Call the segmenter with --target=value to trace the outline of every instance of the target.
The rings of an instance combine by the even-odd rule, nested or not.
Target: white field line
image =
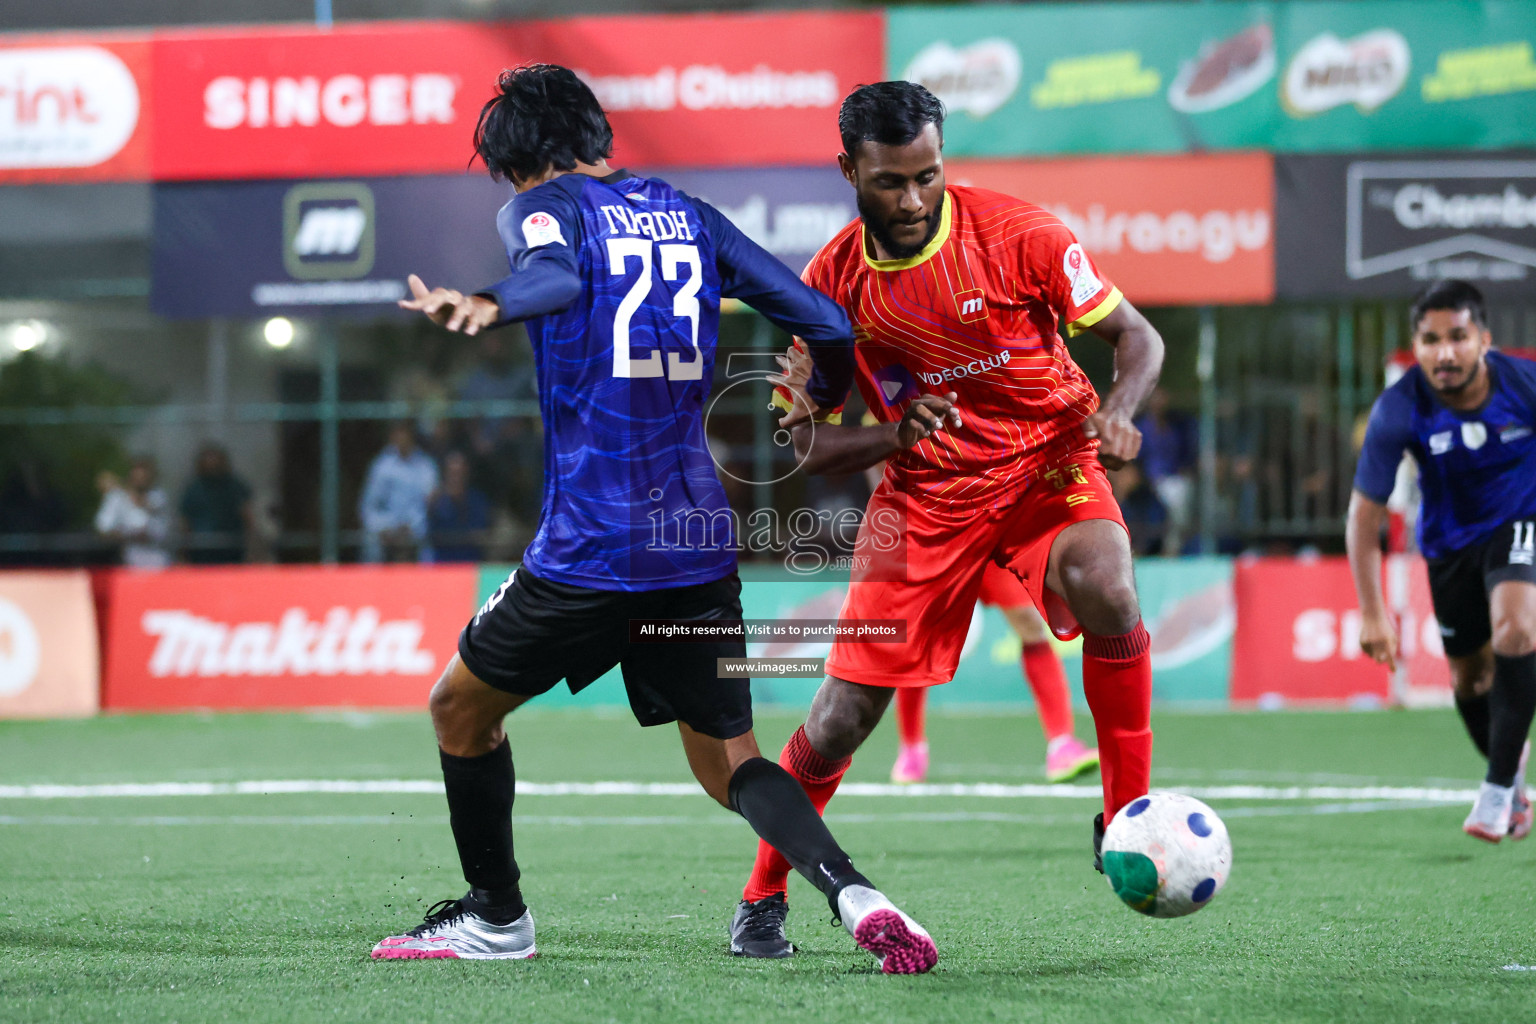
[[[442,782],[427,780],[267,780],[220,783],[194,782],[0,785],[0,799],[47,799],[319,794],[403,794],[442,795]],[[1311,785],[1303,786],[1219,785],[1168,787],[1204,800],[1341,801],[1388,801],[1418,803],[1455,803],[1473,800],[1478,790],[1428,787]],[[843,797],[1015,799],[1019,798],[1102,799],[1099,785],[999,784],[995,783],[898,785],[883,783],[845,783],[837,792]],[[541,783],[518,781],[518,796],[695,796],[701,791],[695,783],[653,783],[618,781]]]
[[[270,827],[448,825],[447,816],[327,815],[130,816],[0,815],[0,827],[71,826],[209,827],[240,826]],[[1082,825],[1082,815],[1036,815],[964,811],[960,812],[876,814],[828,814],[829,820],[837,826],[902,823],[994,823],[1039,826]],[[517,827],[670,826],[720,825],[747,828],[741,818],[724,814],[701,816],[557,816],[517,814],[515,820]],[[1428,802],[1373,801],[1311,805],[1274,805],[1222,808],[1223,818],[1331,815],[1432,808],[1444,805]]]

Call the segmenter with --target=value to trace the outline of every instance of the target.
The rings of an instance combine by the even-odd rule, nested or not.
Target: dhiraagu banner
[[[1536,142],[1536,3],[1531,0],[1361,0],[1357,2],[1044,4],[892,9],[888,15],[888,74],[925,84],[943,98],[951,111],[945,141],[952,155],[1029,155],[1255,149],[1306,152],[1391,148],[1505,148]]]
[[[1230,558],[1142,559],[1135,568],[1144,617],[1153,640],[1154,698],[1160,702],[1226,702],[1235,619]],[[933,706],[991,704],[1032,705],[1032,698],[1022,675],[1020,642],[998,609],[977,606],[955,680],[931,692]],[[846,575],[833,572],[800,577],[781,568],[746,566],[742,568],[744,617],[749,620],[835,620],[846,592]],[[616,669],[574,697],[563,684],[539,699],[539,707],[626,706],[621,676]],[[755,678],[752,685],[756,704],[807,709],[821,678]],[[826,641],[748,643],[749,657],[825,658],[829,646]],[[1081,640],[1056,644],[1072,684],[1077,705],[1082,709]],[[486,566],[481,569],[481,601],[490,596],[506,579],[510,567]]]

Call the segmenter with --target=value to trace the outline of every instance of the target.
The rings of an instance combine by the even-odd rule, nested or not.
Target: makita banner
[[[948,181],[993,189],[1045,207],[1068,224],[1100,267],[1134,303],[1145,305],[1264,303],[1274,295],[1274,207],[1272,158],[1266,154],[1224,154],[1196,156],[1097,158],[1021,161],[950,160],[945,164]]]
[[[456,650],[457,636],[474,604],[476,576],[473,566],[247,567],[115,574],[109,582],[103,708],[126,710],[301,708],[306,707],[424,707],[429,689]]]
[[[150,170],[150,140],[148,98],[150,41],[114,35],[71,36],[0,38],[0,184],[148,179]]]
[[[1276,160],[1277,222],[1276,244],[1277,292],[1284,298],[1409,297],[1431,280],[1449,277],[1471,280],[1492,297],[1527,300],[1536,277],[1536,153],[1443,156],[1424,152],[1385,160],[1362,155],[1345,157],[1281,157]]]
[[[353,24],[325,31],[302,27],[199,31],[157,36],[154,53],[156,143],[153,175],[168,180],[450,173],[464,170],[472,154],[471,136],[482,105],[495,95],[496,76],[504,68],[535,61],[568,65],[592,85],[616,130],[615,165],[674,166],[788,165],[829,162],[837,150],[836,112],[841,99],[856,83],[880,79],[883,66],[883,19],[879,13],[810,13],[612,17],[549,22],[470,23],[440,22]]]
[[[485,287],[509,273],[505,250],[495,228],[495,213],[513,195],[511,187],[480,174],[311,181],[176,183],[155,185],[151,307],[171,317],[262,316],[284,313],[373,316],[394,310],[394,302],[406,294],[406,275],[417,272],[430,284],[449,284],[460,289]],[[852,191],[831,163],[819,168],[775,168],[663,172],[669,182],[712,203],[749,236],[798,271],[820,247],[856,215]]]

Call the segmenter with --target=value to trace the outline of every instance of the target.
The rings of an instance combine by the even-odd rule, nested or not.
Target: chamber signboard
[[[1434,279],[1453,277],[1474,281],[1491,296],[1513,299],[1527,297],[1536,271],[1536,154],[1446,158],[1427,153],[1409,158],[1386,160],[1368,157],[1277,157],[1277,290],[1290,298],[1406,297]]]

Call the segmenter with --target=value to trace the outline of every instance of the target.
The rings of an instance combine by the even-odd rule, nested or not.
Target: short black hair
[[[911,142],[930,124],[935,125],[942,146],[945,112],[944,103],[922,85],[906,81],[887,81],[857,87],[842,103],[837,121],[845,153],[851,158],[860,143],[868,141],[883,145],[901,146]]]
[[[474,148],[496,180],[527,180],[550,168],[573,171],[578,163],[595,164],[612,153],[613,133],[605,114],[593,91],[568,68],[551,64],[529,64],[501,71],[497,81],[498,94],[483,106],[474,134]]]
[[[1479,328],[1487,329],[1487,314],[1483,296],[1477,288],[1464,280],[1444,279],[1433,283],[1423,290],[1414,301],[1410,311],[1410,328],[1416,331],[1423,316],[1431,310],[1466,310]]]

